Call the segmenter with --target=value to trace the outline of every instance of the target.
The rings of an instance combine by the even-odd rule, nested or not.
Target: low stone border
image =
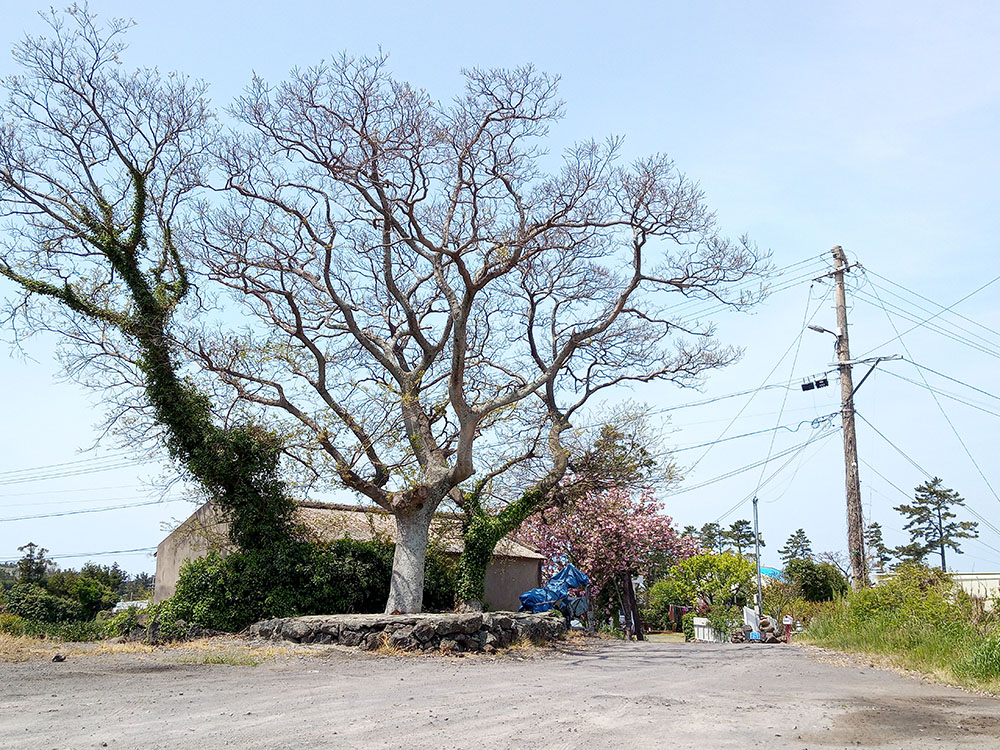
[[[299,643],[336,644],[368,650],[376,649],[383,645],[411,651],[467,651],[491,653],[524,637],[537,642],[546,642],[562,638],[567,631],[565,620],[558,614],[539,615],[508,612],[491,613],[392,615],[391,614],[310,616],[265,620],[250,626],[250,636],[273,640],[288,640]]]

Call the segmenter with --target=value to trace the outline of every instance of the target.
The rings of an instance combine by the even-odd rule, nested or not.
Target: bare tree
[[[47,330],[60,334],[69,372],[103,389],[118,408],[111,421],[139,409],[150,432],[225,511],[244,510],[232,519],[232,540],[244,548],[261,549],[286,538],[293,505],[277,475],[281,448],[275,437],[248,425],[218,426],[207,398],[184,379],[172,331],[177,310],[191,297],[192,283],[178,236],[187,219],[192,193],[202,182],[210,160],[208,146],[218,131],[204,95],[206,86],[177,74],[162,77],[156,69],[125,70],[120,59],[129,22],[114,19],[101,26],[85,8],[73,7],[66,13],[45,15],[50,29],[47,37],[27,37],[13,52],[24,73],[3,80],[7,98],[0,113],[0,273],[14,283],[17,293],[7,306],[7,319],[19,334]]]
[[[576,144],[556,160],[539,143],[562,112],[555,79],[531,69],[466,71],[466,91],[449,104],[390,76],[384,58],[341,58],[293,73],[277,86],[256,78],[230,112],[243,126],[218,153],[228,207],[204,213],[202,259],[212,279],[228,287],[258,321],[239,335],[199,336],[190,345],[204,367],[218,374],[246,407],[289,417],[282,428],[297,459],[321,482],[331,477],[395,515],[398,539],[387,611],[419,611],[429,522],[446,497],[463,507],[491,480],[527,462],[536,462],[536,490],[544,492],[560,479],[570,458],[561,438],[585,403],[610,387],[667,378],[689,383],[705,370],[730,363],[739,353],[714,341],[711,328],[665,307],[671,295],[748,305],[756,296],[732,291],[763,269],[751,244],[722,238],[698,188],[661,155],[622,165],[620,139]]]

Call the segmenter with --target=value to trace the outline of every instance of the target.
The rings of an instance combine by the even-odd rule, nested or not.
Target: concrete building
[[[156,554],[156,569],[154,601],[158,602],[170,597],[175,591],[180,569],[184,562],[205,556],[210,550],[226,554],[230,549],[227,522],[222,519],[213,505],[206,502],[159,544]],[[392,516],[379,508],[309,502],[301,502],[296,512],[296,519],[316,543],[346,537],[361,540],[380,538],[393,542],[395,537],[395,524]],[[497,545],[492,562],[486,571],[485,592],[486,605],[492,610],[516,610],[519,605],[519,594],[541,585],[541,565],[544,558],[536,551],[508,536]],[[453,514],[440,514],[431,524],[431,542],[456,560],[463,550],[459,517]]]

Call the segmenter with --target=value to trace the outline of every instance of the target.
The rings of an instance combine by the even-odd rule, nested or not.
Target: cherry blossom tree
[[[653,566],[665,557],[681,560],[698,553],[697,541],[688,536],[681,536],[671,518],[663,513],[663,505],[651,491],[632,493],[619,489],[611,489],[601,493],[590,493],[571,504],[549,509],[529,519],[522,528],[522,538],[537,547],[546,558],[545,569],[551,575],[567,563],[574,564],[590,576],[594,595],[613,584],[624,574],[649,576]]]

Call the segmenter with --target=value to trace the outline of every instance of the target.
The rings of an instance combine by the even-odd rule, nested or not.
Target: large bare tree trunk
[[[424,573],[428,542],[430,521],[433,516],[433,504],[427,503],[420,509],[410,513],[400,512],[395,515],[397,535],[389,595],[385,610],[386,614],[401,613],[419,613],[422,608]]]

